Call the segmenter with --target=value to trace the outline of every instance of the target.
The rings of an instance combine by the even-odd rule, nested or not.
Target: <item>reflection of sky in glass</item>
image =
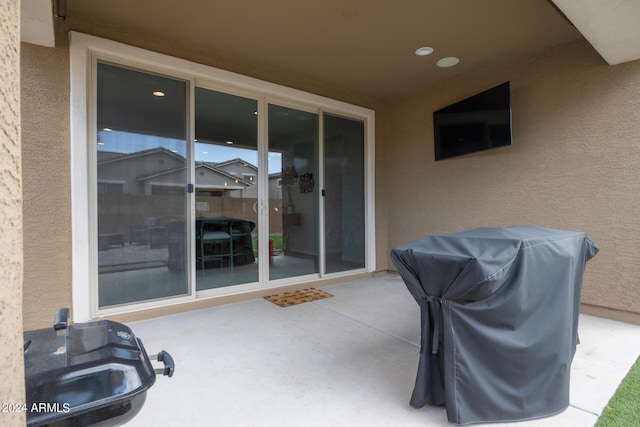
[[[122,153],[132,153],[161,147],[186,157],[186,143],[182,140],[162,137],[151,135],[133,133],[113,130],[115,131],[98,131],[98,151]],[[258,163],[258,154],[256,150],[211,144],[195,143],[195,157],[197,161],[220,162],[239,158],[257,167]],[[281,172],[281,153],[269,152],[269,173]]]

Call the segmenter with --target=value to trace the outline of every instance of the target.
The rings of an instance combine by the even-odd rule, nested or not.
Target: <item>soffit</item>
[[[184,52],[186,56],[229,58],[250,68],[265,68],[349,90],[375,99],[388,99],[418,91],[486,66],[493,66],[555,46],[586,38],[610,65],[640,58],[640,0],[517,0],[404,0],[400,2],[381,0],[331,0],[302,2],[298,0],[224,2],[205,0],[187,0],[179,3],[172,0],[67,0],[67,19],[63,27],[136,44],[136,39],[164,41]],[[50,0],[22,1],[22,40],[51,46],[52,20],[43,16],[52,14]],[[461,62],[453,68],[438,68],[436,61],[447,56],[458,56]],[[420,58],[412,53],[425,44],[436,49],[432,55]],[[572,26],[563,13],[577,26]]]
[[[554,0],[558,7],[568,16],[577,28],[585,37],[602,57],[611,65],[617,64],[640,59],[640,0],[609,0],[605,1],[599,0]]]
[[[124,34],[149,40],[166,40],[174,46],[181,46],[184,51],[231,57],[246,64],[254,64],[352,91],[376,99],[387,99],[412,93],[443,82],[483,66],[489,66],[582,38],[579,32],[558,13],[548,2],[540,0],[485,0],[481,1],[455,0],[405,0],[398,2],[383,0],[329,0],[317,1],[283,0],[268,2],[254,0],[231,2],[227,1],[193,0],[178,3],[172,0],[68,0],[68,28],[90,28],[95,35]],[[450,56],[460,57],[460,64],[451,68],[440,68],[435,65],[438,60]],[[434,54],[424,57],[415,56],[414,51],[424,45],[434,47]]]
[[[21,21],[20,23],[21,37],[20,41],[49,47],[55,46],[53,19],[51,0],[27,0],[19,2],[21,9],[20,13]]]

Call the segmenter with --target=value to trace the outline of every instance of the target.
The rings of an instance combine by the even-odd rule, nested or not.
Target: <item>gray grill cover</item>
[[[599,248],[586,234],[527,226],[516,226],[502,229],[482,228],[456,233],[430,236],[392,249],[391,256],[408,289],[421,307],[422,342],[416,383],[410,403],[412,407],[422,407],[426,404],[445,405],[449,423],[460,424],[524,420],[551,415],[565,409],[569,403],[570,368],[578,340],[577,331],[583,272],[587,261],[597,254]]]

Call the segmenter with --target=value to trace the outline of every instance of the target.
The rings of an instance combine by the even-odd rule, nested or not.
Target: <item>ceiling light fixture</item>
[[[165,95],[165,93],[161,91],[154,91],[153,94],[154,96],[159,97],[164,97]]]
[[[234,143],[233,141],[226,141],[226,144],[231,145],[235,144]]]
[[[102,130],[106,132],[110,132],[113,130],[110,128],[106,127],[102,129]]]
[[[418,48],[415,52],[415,54],[419,56],[425,56],[431,54],[434,50],[433,48],[428,46]]]
[[[438,67],[446,68],[454,66],[458,64],[460,60],[456,57],[445,57],[436,62]]]

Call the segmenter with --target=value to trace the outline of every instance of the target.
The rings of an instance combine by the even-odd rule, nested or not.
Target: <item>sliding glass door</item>
[[[97,64],[96,118],[96,229],[99,309],[183,296],[195,297],[197,290],[215,294],[218,289],[241,285],[257,288],[279,281],[296,278],[306,279],[365,268],[365,211],[364,122],[299,107],[295,108],[260,98],[240,96],[201,86],[190,88],[192,82],[101,62]],[[267,117],[260,122],[259,110]]]
[[[365,145],[364,122],[326,114],[324,114],[324,213],[325,273],[334,273],[365,268],[365,242],[366,238],[365,217]]]
[[[319,159],[319,114],[272,104],[268,105],[269,191],[269,236],[270,252],[269,279],[273,280],[319,273],[319,194],[318,181]]]
[[[184,81],[103,63],[97,63],[97,144],[94,150],[97,165],[96,172],[97,223],[98,299],[99,307],[103,308],[188,294],[187,226],[188,221],[187,182],[187,83]]]
[[[208,89],[197,87],[195,93],[195,242],[196,290],[204,290],[241,284],[258,282],[258,234],[260,226],[258,218],[258,206],[260,171],[258,167],[258,136],[257,101]]]

